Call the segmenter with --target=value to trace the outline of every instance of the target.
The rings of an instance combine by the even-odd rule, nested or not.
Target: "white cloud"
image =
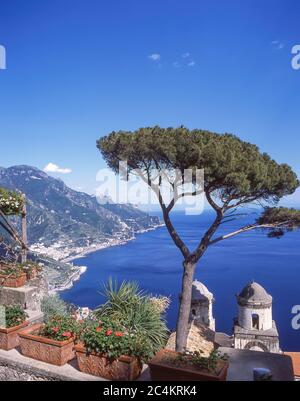
[[[68,174],[72,172],[73,171],[69,168],[62,168],[53,163],[48,163],[44,168],[44,172],[53,173]]]
[[[161,55],[157,53],[154,53],[152,54],[147,57],[153,61],[159,61],[161,59]]]
[[[285,44],[277,40],[275,40],[271,42],[271,44],[276,50],[280,50],[284,48],[285,46]]]
[[[177,69],[183,68],[186,67],[193,67],[197,64],[196,63],[193,59],[191,53],[187,52],[180,54],[180,59],[173,61],[175,62],[167,61],[167,64],[172,66]],[[148,55],[148,59],[149,59],[155,63],[157,67],[162,67],[161,59],[161,55],[158,53],[155,53]]]

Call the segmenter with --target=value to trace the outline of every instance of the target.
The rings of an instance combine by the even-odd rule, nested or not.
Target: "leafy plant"
[[[257,219],[257,223],[261,225],[272,225],[277,224],[279,228],[282,232],[292,230],[300,226],[300,211],[296,209],[292,208],[280,207],[266,207],[263,212],[261,216]]]
[[[0,188],[0,210],[6,215],[13,215],[20,214],[22,210],[23,204],[23,199],[22,195],[15,192],[9,191],[3,188]]]
[[[55,295],[48,295],[43,297],[41,301],[41,309],[44,315],[44,320],[45,322],[49,321],[52,317],[58,315],[64,317],[68,316],[68,304],[61,299],[58,295],[54,294]]]
[[[64,341],[78,336],[80,328],[80,326],[76,320],[69,316],[53,315],[45,324],[40,330],[39,335],[55,340],[60,341]]]
[[[162,314],[166,312],[166,311],[169,307],[171,302],[169,297],[163,296],[153,296],[149,299],[152,304],[159,314]]]
[[[18,277],[22,274],[25,273],[29,276],[35,269],[35,271],[40,272],[42,271],[42,267],[34,262],[28,261],[25,263],[18,263],[14,262],[10,263],[7,263],[0,265],[0,274],[11,276]]]
[[[186,366],[191,365],[202,370],[208,370],[206,371],[217,373],[218,365],[220,361],[227,361],[229,357],[225,354],[223,354],[216,350],[214,350],[210,353],[209,357],[205,357],[202,355],[203,351],[196,351],[192,352],[186,351],[177,356],[175,362],[180,365],[184,365]]]
[[[4,321],[3,323],[0,324],[7,328],[11,328],[17,326],[18,326],[24,323],[27,317],[27,315],[21,306],[17,305],[11,305],[13,306],[9,306],[3,307],[4,311]]]
[[[37,272],[41,272],[43,269],[41,265],[37,263],[30,261],[28,261],[19,265],[21,269],[25,272],[30,275],[31,274],[35,271]]]
[[[129,356],[133,356],[141,360],[146,361],[152,357],[150,340],[145,336],[138,332],[134,332],[127,329],[121,324],[113,321],[106,317],[98,322],[91,320],[85,323],[85,326],[81,334],[81,339],[88,353],[94,353],[107,356],[109,359],[114,360],[123,355]]]
[[[107,299],[107,302],[94,311],[94,316],[98,319],[109,318],[111,322],[115,322],[130,331],[135,333],[149,342],[150,351],[153,355],[159,350],[165,346],[168,338],[168,331],[164,317],[157,306],[139,287],[137,283],[125,281],[119,286],[110,279],[108,283],[104,288],[104,294]]]
[[[0,274],[7,276],[18,277],[24,273],[24,271],[21,265],[20,264],[12,263],[8,263],[6,264],[0,265]]]

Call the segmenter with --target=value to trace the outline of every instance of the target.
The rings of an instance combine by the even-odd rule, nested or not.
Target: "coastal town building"
[[[238,349],[242,349],[260,351],[276,353],[280,353],[279,341],[279,337],[275,321],[272,318],[272,298],[261,285],[255,282],[252,282],[245,286],[239,295],[237,295],[238,311],[238,316],[234,322],[234,348]]]
[[[259,351],[275,353],[281,353],[279,342],[279,337],[275,322],[272,317],[272,298],[260,284],[254,282],[247,284],[237,297],[238,309],[238,317],[234,319],[233,336],[223,333],[216,332],[213,311],[214,296],[203,283],[196,280],[193,283],[187,349],[192,350],[201,349],[205,352],[213,346],[218,347],[229,347],[243,350]],[[175,340],[173,337],[170,345],[175,346]]]
[[[193,282],[190,320],[194,321],[196,324],[200,323],[212,330],[215,331],[215,320],[213,316],[213,305],[214,299],[213,295],[207,288],[204,284],[197,280]]]
[[[201,351],[202,355],[208,357],[215,347],[216,346],[215,339],[216,335],[215,330],[215,320],[213,316],[213,305],[214,299],[213,295],[204,284],[196,280],[193,282],[192,293],[192,297],[190,315],[186,349],[192,352],[195,351]],[[175,350],[176,334],[174,331],[170,337],[166,348],[168,349]],[[226,341],[220,345],[228,346],[228,341]],[[227,340],[230,337],[224,334]]]

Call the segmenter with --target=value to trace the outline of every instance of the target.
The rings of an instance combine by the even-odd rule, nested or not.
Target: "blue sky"
[[[73,187],[92,193],[96,185],[95,174],[104,164],[95,146],[96,139],[112,130],[131,129],[151,125],[171,126],[184,125],[191,128],[201,128],[219,132],[232,132],[246,140],[257,144],[279,162],[288,162],[300,176],[299,144],[300,71],[291,68],[291,48],[300,42],[300,2],[288,0],[217,0],[153,0],[149,1],[131,0],[43,0],[2,0],[0,15],[0,45],[5,46],[7,54],[7,70],[0,70],[0,107],[1,165],[5,167],[17,164],[27,164],[43,168],[50,162],[73,172],[66,174],[57,174]]]

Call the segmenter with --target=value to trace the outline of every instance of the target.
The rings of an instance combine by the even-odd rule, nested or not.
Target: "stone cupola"
[[[191,311],[190,316],[190,320],[200,323],[204,325],[214,331],[215,331],[215,320],[213,317],[213,312],[212,308],[214,300],[213,294],[209,291],[205,285],[197,280],[193,282],[192,292]]]

